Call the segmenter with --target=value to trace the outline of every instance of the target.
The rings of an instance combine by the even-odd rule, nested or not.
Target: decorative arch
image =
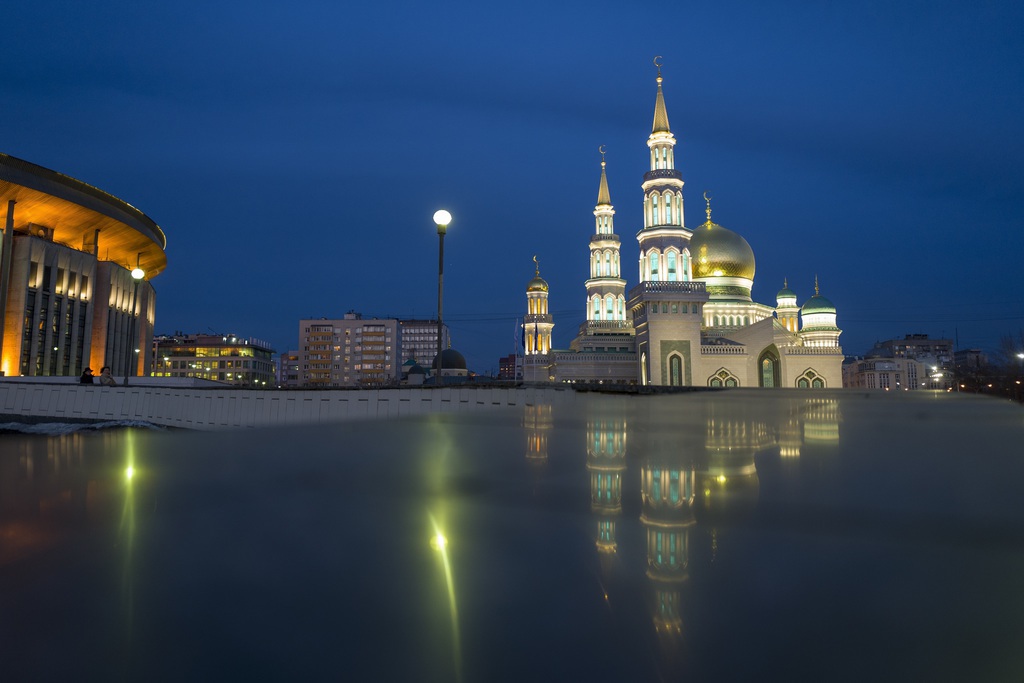
[[[707,382],[707,386],[716,388],[729,387],[736,387],[740,386],[739,379],[724,367],[719,369],[716,373],[709,377]]]
[[[758,358],[757,372],[758,374],[758,385],[762,387],[779,387],[781,384],[781,365],[779,355],[776,347],[772,345],[761,352]]]
[[[795,384],[797,388],[826,388],[826,381],[822,376],[811,368],[807,368],[801,375],[797,377]]]
[[[669,354],[667,359],[668,371],[668,386],[683,386],[684,372],[684,361],[682,355],[676,352]]]

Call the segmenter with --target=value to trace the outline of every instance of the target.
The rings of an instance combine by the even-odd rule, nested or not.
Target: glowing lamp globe
[[[435,223],[440,226],[447,226],[451,222],[452,218],[451,214],[446,210],[442,209],[437,211],[433,214],[433,219]]]

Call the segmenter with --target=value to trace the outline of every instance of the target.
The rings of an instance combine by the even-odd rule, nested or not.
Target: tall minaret
[[[691,279],[688,245],[692,232],[685,229],[682,190],[684,184],[681,174],[674,166],[674,148],[676,141],[670,129],[662,88],[660,65],[658,56],[654,61],[658,69],[656,102],[652,131],[647,142],[650,152],[650,171],[645,173],[642,188],[644,192],[644,229],[637,234],[640,248],[640,282],[675,281],[687,281]]]
[[[554,324],[551,316],[548,311],[548,283],[539,276],[539,263],[534,255],[535,271],[535,276],[527,285],[527,298],[528,310],[524,320],[525,352],[527,356],[551,353],[551,335]]]
[[[586,283],[587,295],[587,306],[586,321],[626,321],[625,292],[625,280],[621,279],[620,260],[620,239],[614,232],[613,216],[615,212],[611,203],[606,173],[605,149],[603,145],[599,148],[602,158],[598,199],[594,212],[596,224],[595,232],[590,241],[590,276]]]
[[[681,173],[674,168],[674,148],[676,141],[670,129],[663,95],[659,56],[653,61],[658,68],[657,93],[652,131],[647,142],[651,153],[651,170],[644,174],[644,228],[637,233],[640,252],[640,283],[630,291],[628,303],[636,340],[637,376],[641,384],[678,386],[703,385],[707,380],[701,362],[702,309],[708,298],[705,282],[693,280],[689,246],[693,233],[684,227]]]

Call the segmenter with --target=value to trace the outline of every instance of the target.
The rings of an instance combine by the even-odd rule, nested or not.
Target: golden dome
[[[548,283],[538,275],[528,283],[527,290],[529,292],[537,291],[548,292],[549,288]]]
[[[753,280],[755,271],[755,261],[752,249],[742,236],[708,220],[695,230],[691,238],[689,247],[691,255],[693,277],[697,279],[713,277],[738,277]]]

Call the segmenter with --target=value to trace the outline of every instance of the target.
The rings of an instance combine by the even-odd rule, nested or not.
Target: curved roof
[[[755,272],[755,261],[752,249],[742,236],[709,220],[693,231],[689,247],[692,261],[693,277],[697,279],[720,276],[739,277],[753,280]]]
[[[830,300],[819,294],[813,296],[801,307],[801,314],[816,313],[836,313],[836,309]]]
[[[466,370],[466,362],[464,356],[458,351],[449,348],[441,351],[441,358],[444,370],[451,370],[453,369]],[[438,366],[438,358],[436,354],[432,363],[432,367],[436,369]]]
[[[9,200],[16,200],[14,211],[15,228],[20,229],[30,223],[51,228],[54,241],[81,250],[85,239],[99,230],[99,254],[101,260],[114,262],[129,268],[138,263],[149,279],[159,274],[166,266],[166,236],[160,227],[150,218],[130,204],[81,181],[20,159],[0,153],[0,211],[4,211]]]

